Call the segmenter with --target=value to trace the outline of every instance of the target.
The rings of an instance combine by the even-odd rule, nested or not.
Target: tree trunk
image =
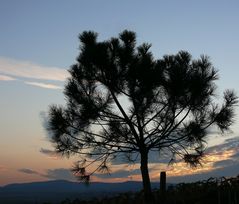
[[[145,203],[148,204],[152,204],[154,200],[153,198],[153,194],[152,193],[150,180],[148,168],[148,152],[144,151],[146,152],[141,152],[141,168],[140,166],[141,172],[143,183],[143,187]]]

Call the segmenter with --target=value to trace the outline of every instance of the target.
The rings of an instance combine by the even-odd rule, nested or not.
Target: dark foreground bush
[[[211,178],[206,181],[197,182],[193,183],[187,183],[189,184],[182,183],[177,185],[171,189],[169,188],[167,192],[167,204],[204,204],[208,203],[213,204],[239,204],[239,177],[235,177],[237,178],[228,178],[230,179],[222,178],[219,179]]]
[[[232,178],[224,178],[217,179],[215,178],[211,178],[205,181],[201,181],[192,183],[182,183],[172,186],[168,187],[165,195],[160,195],[160,190],[155,190],[154,193],[155,200],[155,204],[239,204],[239,176]],[[74,201],[68,200],[62,201],[61,204],[143,204],[143,191],[138,193],[126,193],[118,195],[118,196],[100,199],[95,199],[90,201],[72,200]]]

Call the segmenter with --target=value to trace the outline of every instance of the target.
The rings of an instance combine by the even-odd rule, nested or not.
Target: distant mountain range
[[[62,201],[68,198],[71,199],[75,199],[77,198],[85,200],[86,199],[100,198],[108,196],[114,196],[120,193],[127,192],[134,192],[142,190],[142,182],[131,181],[127,182],[119,183],[103,183],[93,182],[88,185],[81,183],[67,181],[61,180],[56,180],[54,181],[38,182],[18,184],[10,184],[0,188],[0,203],[5,204],[40,204],[44,202],[48,202],[55,203]],[[159,183],[155,182],[156,183],[152,183],[152,188],[159,188]]]

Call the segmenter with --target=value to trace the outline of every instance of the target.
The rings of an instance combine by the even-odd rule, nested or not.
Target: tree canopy
[[[96,162],[97,164],[96,171],[107,171],[108,165],[117,155],[124,153],[129,159],[134,160],[132,156],[138,153],[141,159],[141,170],[145,194],[149,196],[151,191],[148,167],[148,152],[153,151],[166,151],[171,153],[172,161],[176,155],[180,156],[184,161],[194,166],[200,163],[205,148],[206,138],[210,126],[216,126],[222,132],[227,131],[233,122],[234,116],[234,107],[238,101],[234,92],[230,90],[224,91],[223,102],[219,104],[215,102],[216,92],[216,80],[218,80],[218,73],[207,56],[203,55],[198,59],[194,59],[187,51],[180,51],[174,55],[166,55],[156,60],[150,50],[151,45],[147,43],[136,45],[136,33],[125,30],[116,38],[112,38],[106,41],[97,42],[97,33],[90,31],[79,34],[80,44],[80,53],[74,65],[69,69],[70,77],[67,81],[64,91],[66,106],[51,105],[49,112],[47,129],[51,134],[56,151],[65,155],[79,154],[81,160],[74,169],[79,178],[88,180],[90,178],[85,168]]]

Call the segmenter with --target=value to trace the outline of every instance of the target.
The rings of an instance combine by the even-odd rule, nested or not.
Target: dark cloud
[[[58,180],[56,179],[63,180],[76,180],[76,179],[73,174],[69,169],[61,168],[57,168],[59,169],[48,169],[44,175],[41,176],[43,176],[50,179],[53,179]]]
[[[206,148],[205,154],[212,154],[216,153],[219,154],[221,153],[222,154],[227,150],[232,150],[238,152],[234,157],[237,157],[239,160],[239,137],[235,137],[233,138],[227,139],[222,143],[218,145],[213,146]],[[149,163],[153,163],[168,164],[170,161],[172,157],[172,156],[173,155],[168,152],[158,152],[156,151],[152,152],[153,151],[149,152]],[[115,160],[113,161],[112,162],[113,165],[128,164],[129,162],[127,155],[123,154],[119,154]],[[132,154],[131,158],[136,164],[140,163],[140,155],[136,154]],[[175,162],[181,161],[179,160],[175,160]]]
[[[225,152],[223,151],[230,150],[234,150],[239,152],[239,137],[235,137],[233,138],[227,139],[222,143],[218,145],[213,146],[206,149],[206,153]]]
[[[76,179],[73,174],[70,170],[70,169],[61,168],[53,169],[48,169],[47,168],[46,173],[40,173],[31,169],[25,168],[23,168],[18,170],[18,171],[26,174],[35,174],[49,179],[60,180],[76,180]]]
[[[226,159],[228,160],[223,160],[215,162],[213,165],[213,167],[220,168],[227,167],[235,164],[235,160],[231,159]]]
[[[51,155],[49,156],[55,155],[55,151],[43,148],[41,148],[40,151],[42,154]]]
[[[26,174],[40,174],[38,172],[31,169],[25,168],[21,168],[23,169],[18,169],[18,171]]]
[[[123,153],[119,153],[116,158],[115,157],[113,161],[112,159],[112,164],[115,165],[127,164],[132,163],[139,163],[140,161],[140,159],[139,161],[140,157],[138,153],[135,153],[130,155],[130,160],[127,154]]]
[[[239,159],[239,150],[234,154],[233,153],[232,158],[237,159]]]
[[[149,152],[149,163],[155,163],[168,164],[170,160],[172,157],[172,155],[165,152],[158,152],[156,151],[152,152],[153,151]],[[117,155],[116,160],[115,158],[112,162],[113,165],[127,164],[131,163],[135,164],[139,164],[140,162],[140,157],[139,153],[136,153],[131,155],[131,160],[134,162],[130,162],[130,161],[127,156],[127,155],[122,153],[122,154]]]
[[[128,170],[127,170],[121,169],[123,170],[119,170],[114,172],[110,174],[105,174],[95,173],[94,176],[96,176],[96,177],[105,179],[108,178],[125,178],[129,176],[134,175],[140,174],[140,169]]]
[[[236,137],[230,138],[225,140],[226,143],[233,143],[238,145],[239,141],[239,137],[238,136]]]
[[[40,149],[40,153],[41,153],[48,156],[49,158],[56,159],[60,159],[61,157],[61,155],[52,150],[47,149],[43,148]]]
[[[70,170],[70,169],[61,168],[53,169],[48,169],[47,168],[46,173],[43,174],[38,172],[31,169],[25,168],[21,168],[23,169],[18,169],[18,171],[27,174],[33,174],[41,176],[49,179],[60,180],[76,180],[73,174]]]

